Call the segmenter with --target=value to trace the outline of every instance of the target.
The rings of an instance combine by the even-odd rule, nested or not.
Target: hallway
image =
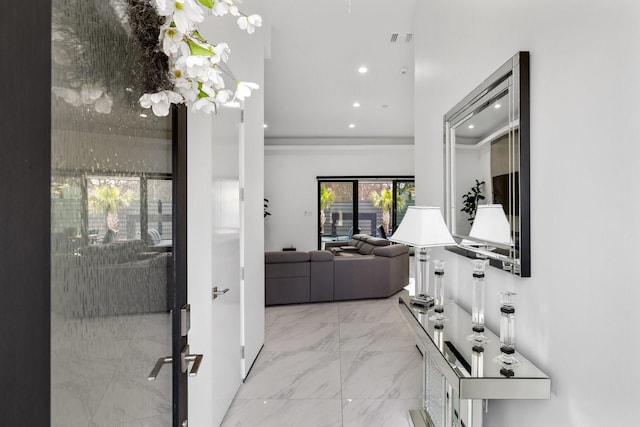
[[[262,427],[284,427],[289,426],[312,427],[392,427],[409,426],[408,410],[421,407],[420,398],[422,392],[421,367],[422,360],[399,308],[398,294],[387,299],[270,307],[266,308],[266,338],[264,347],[245,383],[241,387],[223,422],[223,427],[257,426]]]

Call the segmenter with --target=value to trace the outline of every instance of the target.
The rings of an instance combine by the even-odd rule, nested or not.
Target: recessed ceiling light
[[[356,102],[353,103],[353,107],[356,108],[360,107],[360,103],[356,101]]]
[[[472,125],[471,123],[468,127],[469,129],[473,129],[474,127],[473,123]]]
[[[494,105],[494,109],[495,108],[497,109],[501,107],[501,104],[497,103]]]
[[[140,113],[139,116],[144,118],[148,117],[147,114],[143,113]]]
[[[351,123],[353,124],[349,124],[349,128],[355,128],[355,124]]]
[[[269,127],[268,126],[266,123],[262,126],[265,128]]]
[[[368,68],[366,66],[362,66],[358,68],[358,72],[362,74],[364,74],[368,72]]]

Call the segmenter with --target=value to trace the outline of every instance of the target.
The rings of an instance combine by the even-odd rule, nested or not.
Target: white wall
[[[265,219],[265,250],[271,251],[293,246],[300,250],[317,250],[317,235],[318,225],[317,176],[363,176],[414,175],[414,145],[389,146],[383,145],[331,146],[289,146],[265,146],[265,197],[269,199],[269,211],[273,214]]]
[[[442,205],[442,115],[518,50],[531,51],[531,182],[532,278],[520,279],[491,268],[487,275],[488,325],[498,331],[498,291],[511,288],[518,293],[517,336],[519,350],[552,378],[552,398],[548,401],[490,401],[486,426],[554,426],[639,425],[640,415],[635,409],[640,393],[637,385],[640,375],[635,363],[640,347],[635,328],[640,324],[637,313],[640,291],[637,267],[640,208],[637,167],[640,154],[637,123],[640,88],[640,24],[640,2],[619,0],[607,2],[591,0],[483,0],[436,0],[418,2],[415,18],[416,46],[416,163],[426,167],[416,168],[417,203]],[[471,268],[467,259],[443,252],[438,254],[448,259],[448,280],[451,295],[468,308],[470,304]]]

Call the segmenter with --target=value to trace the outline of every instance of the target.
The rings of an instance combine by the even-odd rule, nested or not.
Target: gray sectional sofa
[[[409,257],[408,248],[403,245],[390,245],[387,240],[360,234],[355,236],[348,242],[334,242],[327,250],[305,252],[299,251],[265,252],[265,305],[271,305],[331,301],[388,297],[405,287],[409,281]]]
[[[143,313],[164,312],[168,311],[168,281],[172,276],[171,252],[152,252],[145,243],[139,240],[129,241],[86,246],[76,253],[53,254],[52,259],[52,311],[67,317],[74,317],[78,318]]]

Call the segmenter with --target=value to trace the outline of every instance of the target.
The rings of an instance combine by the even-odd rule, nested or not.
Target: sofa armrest
[[[332,261],[334,257],[333,253],[327,250],[317,250],[315,251],[309,251],[310,260],[313,262],[314,261]]]
[[[329,242],[325,242],[324,246],[326,250],[328,250],[332,248],[338,248],[345,245],[348,242],[340,241],[327,241]]]
[[[265,264],[278,263],[290,263],[309,262],[310,257],[308,252],[296,251],[274,251],[270,252],[265,252]]]
[[[397,245],[393,245],[377,247],[373,250],[373,255],[385,257],[395,257],[403,254],[408,253],[408,248],[406,245],[398,244]]]

